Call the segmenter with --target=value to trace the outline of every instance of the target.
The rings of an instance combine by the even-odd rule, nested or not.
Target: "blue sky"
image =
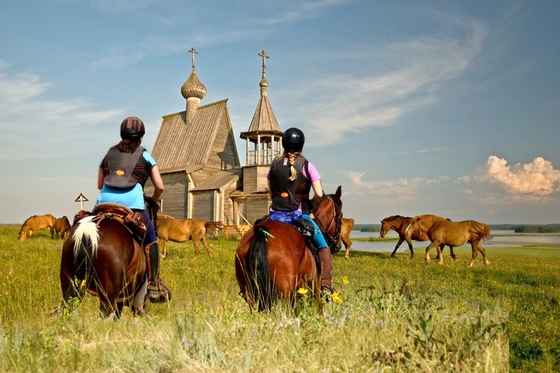
[[[305,156],[319,168],[327,194],[342,184],[345,215],[361,223],[377,223],[386,216],[434,213],[456,220],[472,219],[489,223],[560,223],[560,70],[560,1],[421,1],[289,0],[285,1],[23,0],[1,2],[0,7],[0,188],[0,223],[20,223],[33,214],[75,215],[80,205],[73,200],[82,192],[89,200],[84,206],[90,210],[97,196],[96,179],[98,164],[108,148],[118,142],[118,126],[125,116],[139,116],[148,126],[143,145],[152,149],[163,116],[186,109],[180,89],[192,70],[189,48],[196,48],[196,73],[207,89],[204,104],[227,98],[241,162],[245,164],[245,146],[238,134],[248,129],[260,95],[261,62],[258,53],[266,49],[269,98],[282,130],[296,125],[306,133]]]

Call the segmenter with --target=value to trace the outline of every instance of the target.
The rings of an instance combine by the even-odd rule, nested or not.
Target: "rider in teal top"
[[[167,302],[170,298],[170,292],[159,276],[159,252],[156,233],[152,222],[145,209],[144,194],[144,186],[147,180],[151,179],[154,189],[152,199],[157,202],[165,188],[154,158],[140,145],[145,131],[143,121],[136,117],[128,117],[121,123],[120,134],[122,140],[116,145],[111,147],[102,161],[98,173],[98,188],[100,192],[97,203],[109,202],[122,204],[134,211],[139,211],[146,221],[148,227],[145,239],[145,253],[148,270],[148,297],[151,302]]]

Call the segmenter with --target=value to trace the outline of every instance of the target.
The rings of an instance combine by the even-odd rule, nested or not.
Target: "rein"
[[[325,200],[328,200],[332,205],[332,209],[334,212],[334,216],[326,228],[321,219],[316,219],[315,221],[323,233],[326,237],[329,248],[340,240],[340,233],[342,222],[342,217],[337,214],[337,210],[336,205],[332,198],[326,195],[325,194],[317,204],[316,203],[317,207],[315,215],[318,215],[319,209],[322,205]],[[336,234],[334,236],[329,233],[334,226]]]

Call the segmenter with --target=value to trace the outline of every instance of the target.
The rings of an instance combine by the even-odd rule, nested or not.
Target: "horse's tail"
[[[74,275],[76,283],[74,284],[80,295],[82,297],[87,289],[93,270],[93,266],[92,259],[96,254],[99,242],[99,233],[96,223],[92,221],[95,216],[90,216],[81,220],[77,223],[78,225],[72,236],[73,242],[73,249],[74,267],[76,271]]]
[[[271,235],[266,228],[255,226],[253,229],[253,235],[247,255],[246,260],[246,274],[250,287],[253,299],[258,305],[259,311],[268,310],[272,307],[276,294],[276,289],[271,279],[268,257],[268,239]]]
[[[471,232],[475,233],[478,237],[481,240],[486,238],[489,237],[491,232],[489,226],[484,223],[473,221],[471,229]]]
[[[223,223],[221,222],[205,222],[204,226],[205,226],[207,233],[209,233],[213,235],[216,239],[218,237],[221,229],[223,229]]]

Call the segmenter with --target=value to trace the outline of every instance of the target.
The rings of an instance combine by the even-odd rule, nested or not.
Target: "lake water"
[[[560,246],[560,234],[522,234],[516,233],[512,230],[496,230],[491,232],[492,238],[483,240],[482,245],[486,248],[515,247],[521,247],[527,244],[556,244]],[[386,242],[363,242],[353,241],[351,250],[373,252],[392,252],[396,244],[396,241]],[[349,239],[358,238],[368,238],[370,237],[379,238],[379,232],[370,232],[352,231]],[[422,242],[412,241],[416,253],[420,250],[424,251],[429,243],[428,241]],[[405,240],[396,253],[409,252],[408,246]],[[393,231],[389,231],[385,238],[393,238],[398,239],[398,235]],[[470,248],[470,244],[460,246]],[[344,245],[340,251],[344,252]]]

